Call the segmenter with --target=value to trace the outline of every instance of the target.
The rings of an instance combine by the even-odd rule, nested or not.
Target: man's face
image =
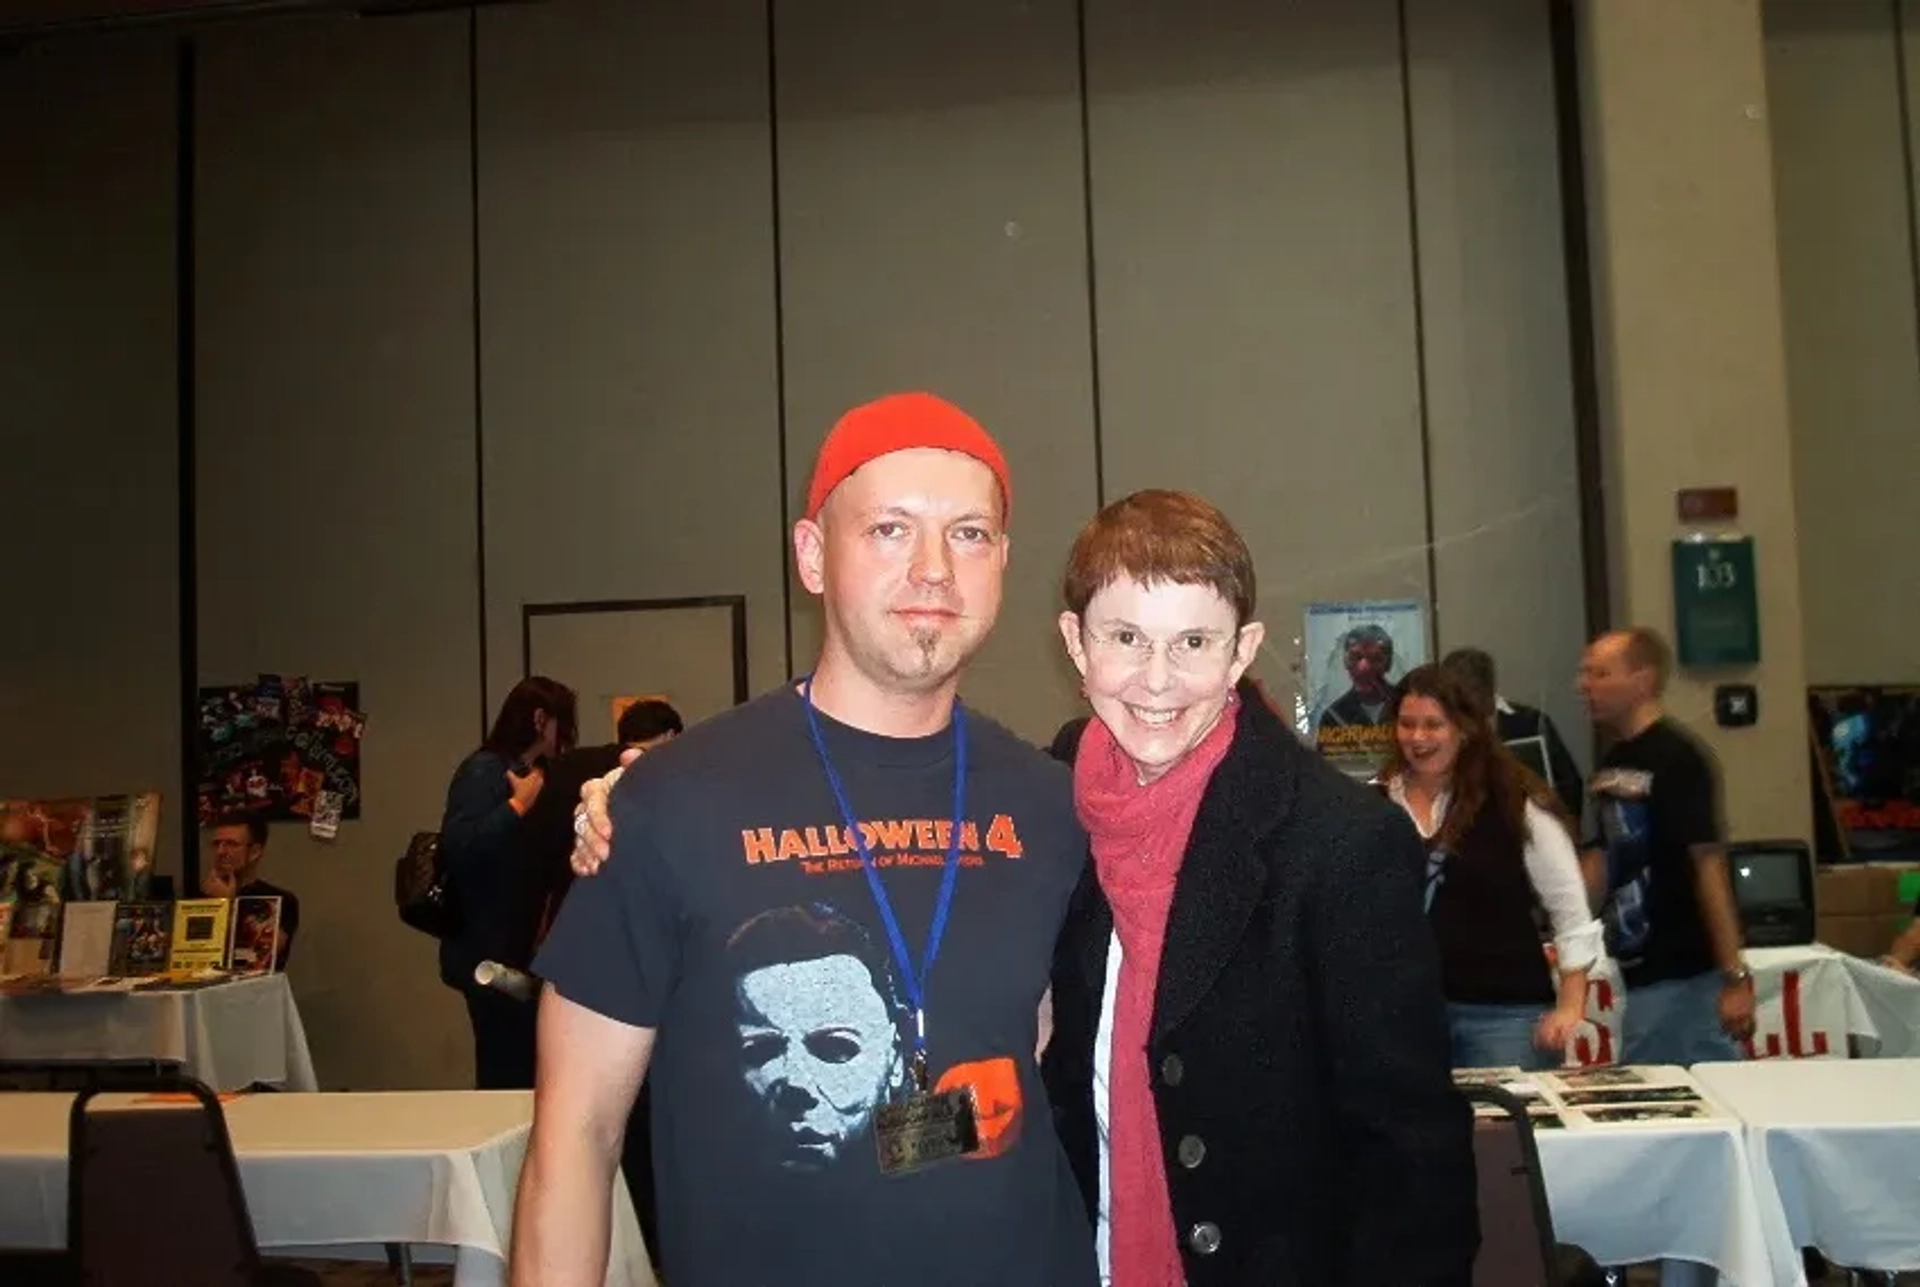
[[[260,858],[262,847],[252,843],[249,829],[242,825],[221,825],[212,830],[211,845],[214,864],[223,874],[230,875],[247,870]]]
[[[829,644],[842,647],[861,674],[886,692],[920,693],[936,689],[954,677],[980,648],[997,617],[1008,550],[997,479],[987,465],[957,452],[916,448],[879,457],[858,469],[832,493],[818,521],[801,520],[794,530],[796,561],[805,588],[823,598]]]
[[[1596,640],[1584,654],[1577,688],[1594,723],[1604,728],[1615,729],[1625,726],[1635,711],[1651,694],[1648,674],[1631,667],[1623,637],[1608,635]]]
[[[1345,655],[1345,666],[1354,688],[1365,694],[1384,693],[1386,689],[1386,678],[1392,667],[1392,654],[1389,646],[1376,639],[1356,638],[1348,642]]]
[[[895,1026],[864,965],[851,954],[753,969],[735,984],[735,1018],[746,1082],[775,1133],[779,1164],[786,1170],[815,1171],[831,1166],[869,1129],[875,1109],[886,1100],[900,1064]]]

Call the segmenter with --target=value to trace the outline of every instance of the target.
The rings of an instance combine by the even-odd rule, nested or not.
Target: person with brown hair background
[[[1572,837],[1553,794],[1521,765],[1496,734],[1489,710],[1465,678],[1444,666],[1427,664],[1405,675],[1388,706],[1396,737],[1378,782],[1382,791],[1405,811],[1428,845],[1425,903],[1439,948],[1451,1030],[1453,1066],[1546,1068],[1558,1064],[1583,1015],[1588,972],[1601,957],[1601,927],[1591,914]],[[1559,975],[1557,991],[1532,914],[1537,900],[1551,922]]]

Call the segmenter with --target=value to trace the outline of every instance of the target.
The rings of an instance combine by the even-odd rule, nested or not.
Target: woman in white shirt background
[[[1428,847],[1425,902],[1440,952],[1455,1067],[1556,1067],[1583,1017],[1587,979],[1602,950],[1602,929],[1589,907],[1570,830],[1551,791],[1533,777],[1498,738],[1475,690],[1437,664],[1409,671],[1397,687],[1387,716],[1397,735],[1379,780],[1382,791],[1405,810]],[[1543,908],[1552,931],[1558,981],[1542,947],[1533,910]]]

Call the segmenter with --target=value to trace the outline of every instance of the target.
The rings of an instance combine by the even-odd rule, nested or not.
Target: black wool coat
[[[1421,909],[1424,850],[1404,813],[1303,746],[1250,685],[1244,685],[1234,741],[1205,791],[1173,897],[1147,1052],[1175,1226],[1189,1287],[1467,1287],[1479,1241],[1471,1110],[1451,1083],[1448,1023],[1435,942]],[[1098,1208],[1099,1160],[1093,1097],[1094,1052],[1113,917],[1090,862],[1071,903],[1052,972],[1054,1026],[1044,1065],[1058,1130],[1091,1213]],[[1083,724],[1063,729],[1053,752],[1070,760]]]

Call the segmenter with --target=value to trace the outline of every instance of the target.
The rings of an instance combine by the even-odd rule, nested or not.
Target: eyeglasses
[[[1169,668],[1176,672],[1189,675],[1210,673],[1221,667],[1231,656],[1234,636],[1201,631],[1188,631],[1160,644],[1132,628],[1119,628],[1109,631],[1087,631],[1086,636],[1094,650],[1111,663],[1141,669],[1148,665],[1156,650],[1164,650]]]

